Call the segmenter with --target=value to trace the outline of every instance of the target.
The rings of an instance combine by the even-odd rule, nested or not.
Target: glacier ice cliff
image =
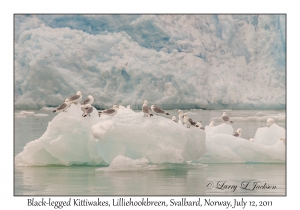
[[[95,99],[94,105],[98,108],[105,108],[110,107],[114,104],[129,104],[134,109],[139,109],[142,105],[142,101],[147,100],[153,104],[160,104],[163,109],[172,109],[176,108],[187,109],[193,108],[214,109],[285,109],[285,55],[286,51],[285,32],[285,15],[15,15],[15,90],[15,109],[38,109],[49,106],[57,106],[69,96],[80,90],[84,96],[93,95]]]

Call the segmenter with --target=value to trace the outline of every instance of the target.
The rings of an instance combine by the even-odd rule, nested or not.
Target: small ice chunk
[[[270,126],[271,127],[266,127],[258,128],[254,137],[254,141],[261,144],[266,145],[273,145],[279,141],[282,137],[285,137],[285,129],[279,126],[275,123]]]

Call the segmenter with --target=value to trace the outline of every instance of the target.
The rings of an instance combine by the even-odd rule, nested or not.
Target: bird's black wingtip
[[[54,114],[56,111],[57,110],[53,110]]]
[[[168,113],[166,113],[166,115],[171,115]]]
[[[230,123],[233,123],[233,121],[230,121]]]
[[[150,114],[150,117],[154,115],[152,114]]]

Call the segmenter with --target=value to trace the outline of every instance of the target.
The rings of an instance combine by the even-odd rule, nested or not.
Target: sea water
[[[115,171],[97,170],[106,166],[56,166],[34,167],[15,167],[14,174],[14,194],[17,195],[285,195],[286,185],[286,164],[213,164],[199,165],[173,164],[166,163],[157,165],[157,170],[121,171]],[[219,119],[224,111],[233,119],[233,129],[242,128],[242,138],[248,139],[254,137],[256,130],[261,127],[266,125],[266,117],[276,117],[275,123],[284,128],[285,128],[285,110],[266,110],[260,111],[254,110],[183,110],[195,121],[201,121],[203,126],[208,125],[213,118],[215,121],[215,126],[222,123]],[[34,110],[32,114],[25,114],[23,118],[15,114],[14,139],[14,156],[20,153],[28,142],[39,138],[46,131],[48,124],[57,114],[48,111]],[[164,116],[170,118],[174,115],[178,118],[177,110],[168,110],[171,116]],[[15,110],[15,113],[20,113],[21,110]]]

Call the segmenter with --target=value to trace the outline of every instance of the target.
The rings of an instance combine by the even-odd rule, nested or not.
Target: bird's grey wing
[[[81,104],[81,105],[85,105],[89,103],[90,99],[88,98],[84,100]]]
[[[61,104],[57,109],[57,110],[61,110],[67,107],[67,104],[65,103]]]
[[[86,114],[89,114],[93,112],[93,107],[89,107],[86,111]]]
[[[115,111],[115,109],[111,108],[106,110],[105,110],[101,113],[106,114],[113,114]]]
[[[232,135],[238,137],[239,136],[238,132],[236,132]]]
[[[224,121],[229,121],[229,117],[227,116],[223,116],[222,119]]]
[[[143,105],[142,110],[144,113],[148,113],[149,114],[150,113],[149,108],[148,106],[144,106]]]
[[[155,105],[153,108],[153,109],[156,113],[160,113],[164,114],[165,113],[160,107]]]
[[[85,111],[85,107],[81,107],[81,109],[84,113]]]
[[[81,98],[80,97],[80,95],[74,95],[70,97],[67,99],[74,100]]]
[[[197,124],[190,118],[187,120],[193,125]]]

